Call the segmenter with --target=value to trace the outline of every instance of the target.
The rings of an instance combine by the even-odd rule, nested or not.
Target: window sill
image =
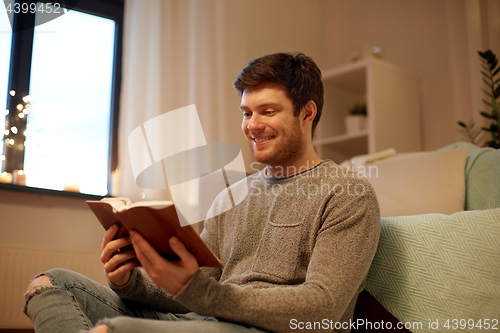
[[[108,196],[104,196],[88,194],[76,192],[64,191],[53,190],[19,185],[8,183],[0,183],[0,191],[7,191],[11,191],[29,193],[33,194],[42,195],[56,196],[70,198],[90,200],[99,200],[105,197],[110,197]],[[2,195],[0,192],[0,196]]]

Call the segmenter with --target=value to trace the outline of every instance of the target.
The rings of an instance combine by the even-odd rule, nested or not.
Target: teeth
[[[269,140],[273,138],[272,135],[271,137],[263,138],[255,139],[253,140],[257,143],[261,143]]]

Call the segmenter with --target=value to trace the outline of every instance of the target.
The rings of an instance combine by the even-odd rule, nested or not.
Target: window
[[[39,188],[59,191],[66,190],[101,196],[108,195],[110,187],[110,173],[116,166],[116,133],[120,80],[123,1],[86,0],[73,2],[76,6],[68,6],[69,1],[48,3],[31,1],[13,2],[11,8],[6,4],[6,13],[13,14],[12,50],[10,54],[10,71],[7,76],[3,68],[6,56],[0,51],[0,80],[0,89],[4,89],[7,101],[0,100],[8,109],[2,147],[2,180],[7,183],[12,176],[12,183],[30,188]],[[0,43],[8,43],[4,37],[10,34],[1,34]],[[1,17],[0,25],[5,27],[5,17]],[[5,76],[9,77],[8,84],[2,85],[2,80],[6,81]]]
[[[11,43],[12,36],[10,23],[6,12],[0,12],[0,113],[2,116],[6,116],[7,97],[8,88],[9,68],[10,61]],[[4,158],[3,149],[3,144],[0,144],[0,156],[2,156],[2,162]],[[5,133],[0,133],[1,138]]]

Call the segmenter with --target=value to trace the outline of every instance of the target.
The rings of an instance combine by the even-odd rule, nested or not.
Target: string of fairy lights
[[[5,127],[3,133],[3,142],[4,148],[1,157],[2,166],[0,176],[0,182],[9,183],[15,183],[21,185],[25,185],[25,177],[24,170],[21,168],[14,170],[7,170],[8,158],[11,158],[9,152],[16,149],[23,151],[26,143],[27,128],[26,130],[27,119],[30,107],[30,95],[25,95],[12,111],[7,109],[5,112]],[[12,90],[8,93],[13,97],[17,94],[15,90]]]

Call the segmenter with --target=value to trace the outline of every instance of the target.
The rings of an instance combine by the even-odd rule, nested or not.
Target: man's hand
[[[114,239],[119,229],[119,225],[115,224],[106,231],[101,247],[102,252],[101,255],[101,260],[104,265],[104,268],[111,282],[117,285],[123,285],[127,283],[130,277],[131,271],[136,265],[136,256],[133,250],[122,252],[121,249],[131,244],[130,237],[125,237]]]
[[[137,232],[131,230],[130,236],[138,259],[144,268],[150,275],[154,283],[174,296],[183,288],[195,273],[199,271],[199,266],[196,259],[186,248],[176,236],[172,237],[168,240],[172,249],[179,257],[180,261],[169,261],[159,255],[157,251]]]

